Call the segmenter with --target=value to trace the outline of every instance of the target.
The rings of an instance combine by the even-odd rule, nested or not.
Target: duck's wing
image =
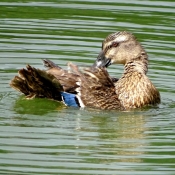
[[[73,70],[68,71],[63,69],[60,67],[56,65],[52,62],[49,60],[44,60],[44,66],[48,68],[48,70],[46,72],[52,75],[54,75],[55,78],[59,81],[62,86],[64,91],[70,93],[76,93],[75,89],[79,86],[75,83],[78,81],[79,75],[78,75],[74,72],[72,72]],[[68,66],[69,68],[69,63]]]
[[[114,84],[107,71],[106,68],[94,68],[86,69],[82,72],[74,68],[74,66],[72,63],[71,67],[79,76],[79,78],[76,84],[80,85],[79,86],[76,90],[77,92],[76,99],[81,107],[85,107],[85,106],[98,108],[103,109],[122,109],[123,111],[123,107],[118,98],[118,96],[115,91],[115,87]]]
[[[65,91],[66,91],[70,93],[76,93],[75,89],[78,87],[76,84],[78,77],[79,76],[73,73],[69,73],[68,71],[64,70],[58,66],[57,66],[52,62],[48,60],[44,60],[44,64],[48,69],[47,71],[38,69],[30,66],[31,65],[27,65],[25,70],[24,68],[18,71],[19,76],[15,76],[11,81],[9,85],[18,91],[23,93],[27,98],[39,97],[42,98],[44,97],[61,101],[62,97],[60,92]]]

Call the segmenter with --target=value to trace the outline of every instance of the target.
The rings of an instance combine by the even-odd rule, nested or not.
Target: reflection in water
[[[120,150],[118,153],[118,155],[126,156],[126,155],[131,157],[129,158],[122,158],[121,161],[125,162],[141,162],[142,160],[136,156],[138,156],[144,154],[143,150],[139,152],[139,148],[143,146],[145,146],[145,142],[143,141],[145,137],[144,132],[146,129],[144,125],[145,124],[144,119],[145,118],[141,115],[127,115],[125,116],[119,116],[118,119],[118,123],[119,127],[118,132],[118,139],[121,144],[117,146],[119,146]],[[123,142],[124,141],[126,142]]]
[[[141,147],[146,146],[144,141],[145,137],[145,136],[144,132],[148,129],[146,128],[145,127],[145,123],[144,116],[141,115],[136,113],[137,114],[127,113],[119,113],[119,115],[117,114],[116,113],[114,117],[110,116],[98,117],[93,117],[93,118],[92,122],[97,124],[99,128],[99,138],[103,140],[104,146],[103,143],[100,147],[100,154],[105,154],[105,160],[108,156],[106,155],[110,154],[113,158],[111,160],[109,156],[108,162],[142,162],[142,160],[139,155],[140,155],[144,154],[143,150],[140,149]],[[106,145],[107,147],[109,149],[106,149]]]
[[[14,105],[14,111],[16,111],[18,115],[19,114],[27,114],[40,115],[44,115],[54,110],[56,110],[58,111],[66,107],[60,102],[43,98],[37,98],[29,100],[27,98],[26,100],[24,96],[22,96],[18,99],[17,99]]]

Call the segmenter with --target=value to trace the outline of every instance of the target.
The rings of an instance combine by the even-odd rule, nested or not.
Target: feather
[[[76,107],[80,107],[79,101],[75,94],[73,94],[65,92],[60,92],[62,97],[62,99],[65,105],[67,106]]]

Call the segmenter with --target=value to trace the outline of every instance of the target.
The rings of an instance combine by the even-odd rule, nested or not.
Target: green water
[[[128,174],[132,175],[161,174],[175,174],[175,134],[174,130],[175,126],[175,61],[174,57],[175,53],[174,47],[175,25],[174,21],[175,13],[175,2],[170,0],[166,1],[127,1],[103,0],[105,1],[79,0],[75,1],[71,0],[33,1],[1,0],[0,5],[0,85],[1,83],[0,93],[0,174],[16,174],[20,175],[39,174]],[[150,62],[148,75],[151,80],[159,90],[161,94],[162,102],[158,107],[127,112],[113,112],[88,109],[67,108],[58,102],[45,99],[26,100],[22,95],[9,87],[10,80],[16,75],[18,70],[28,64],[43,69],[42,59],[50,59],[65,69],[68,61],[73,62],[80,66],[89,66],[93,63],[101,48],[101,44],[104,38],[110,33],[121,30],[126,30],[134,33],[144,46],[148,53]],[[120,77],[124,68],[120,65],[113,65],[108,70],[112,76]]]

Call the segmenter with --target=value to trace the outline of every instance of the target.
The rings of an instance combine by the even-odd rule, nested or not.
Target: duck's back
[[[125,109],[138,108],[148,105],[154,105],[160,103],[160,95],[158,91],[146,75],[138,72],[132,72],[132,74],[123,75],[123,77],[119,79],[119,80],[116,84],[115,82],[116,92],[121,103],[124,107]]]

